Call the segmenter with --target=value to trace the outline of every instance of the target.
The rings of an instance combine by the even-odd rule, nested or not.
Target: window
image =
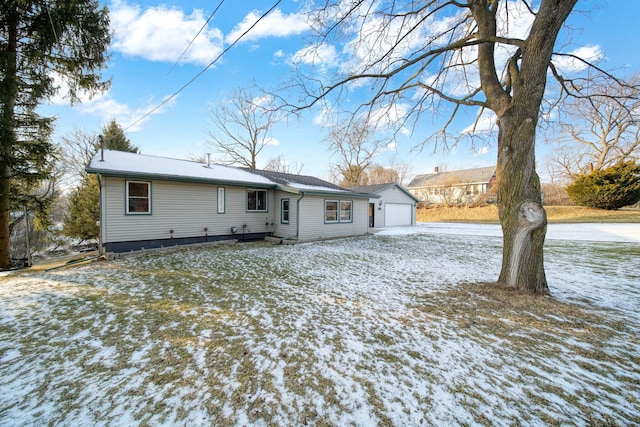
[[[290,204],[289,199],[281,199],[281,223],[286,224],[290,223],[289,222]]]
[[[338,218],[337,214],[338,210],[338,201],[330,200],[326,200],[325,203],[325,222],[338,222]]]
[[[220,186],[217,190],[217,213],[225,213],[225,188],[221,187]]]
[[[126,214],[151,214],[151,209],[150,182],[130,181],[126,181]]]
[[[247,192],[247,210],[250,211],[256,211],[254,212],[263,211],[261,212],[267,211],[267,190],[262,190],[249,189]]]
[[[325,223],[352,222],[352,214],[353,206],[352,201],[348,201],[342,200],[343,201],[333,200],[325,200]]]
[[[340,222],[351,222],[352,220],[352,202],[350,201],[341,201],[340,204]]]

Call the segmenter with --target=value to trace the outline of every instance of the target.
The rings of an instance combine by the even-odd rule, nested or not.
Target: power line
[[[232,43],[226,48],[212,61],[184,85],[171,95],[155,107],[136,120],[124,129],[122,130],[126,131],[146,118],[165,105],[185,89],[217,62],[231,49],[247,34],[263,19],[275,9],[280,4],[282,0],[278,0],[271,8],[264,13],[246,30]]]
[[[59,44],[59,41],[57,32],[55,28],[48,3],[45,1],[44,5],[46,9],[51,27],[57,44]]]
[[[171,72],[180,61],[192,45],[197,37],[198,37],[211,20],[213,18],[224,2],[224,0],[221,0],[220,2],[213,12],[211,13],[206,21],[197,33],[191,40],[187,46],[167,73],[168,76]]]

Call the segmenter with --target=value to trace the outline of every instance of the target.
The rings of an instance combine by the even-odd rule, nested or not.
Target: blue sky
[[[207,145],[207,129],[211,127],[211,108],[215,103],[223,102],[229,91],[255,82],[262,86],[275,85],[292,71],[293,58],[300,58],[309,29],[299,13],[302,1],[285,1],[216,63],[174,98],[143,119],[139,119],[173,94],[199,73],[250,24],[274,3],[270,1],[224,1],[218,11],[181,60],[173,66],[220,1],[193,0],[189,1],[116,0],[106,2],[112,13],[113,40],[109,65],[103,74],[112,80],[112,87],[104,94],[71,107],[59,96],[43,109],[43,113],[57,116],[56,140],[78,129],[98,133],[104,124],[114,118],[124,128],[130,140],[146,154],[181,158],[213,151]],[[568,24],[572,29],[568,51],[597,55],[604,69],[618,69],[618,73],[626,76],[638,71],[640,56],[637,33],[631,17],[640,16],[640,1],[580,1]],[[309,111],[301,119],[277,124],[272,131],[273,143],[265,148],[258,159],[258,167],[263,167],[270,158],[282,156],[288,161],[303,163],[302,173],[328,179],[332,156],[325,141],[326,131],[317,121],[319,111]],[[495,145],[471,147],[464,143],[450,151],[433,153],[433,147],[428,146],[419,153],[410,152],[418,140],[416,135],[403,135],[375,160],[386,167],[392,159],[409,163],[413,174],[430,172],[437,166],[447,170],[494,165],[496,157]],[[458,119],[457,129],[461,130],[473,123],[473,113]],[[541,144],[537,150],[540,162],[549,146]],[[335,56],[329,51],[324,59],[329,67]],[[426,129],[436,124],[424,123]]]

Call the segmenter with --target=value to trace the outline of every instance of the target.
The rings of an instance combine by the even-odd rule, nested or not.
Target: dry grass
[[[546,206],[548,221],[554,223],[606,222],[629,223],[640,223],[640,209],[624,209],[612,211],[606,210],[572,206]],[[470,207],[466,206],[458,207],[438,207],[417,209],[417,222],[467,222],[490,223],[498,223],[498,209],[496,205],[486,205],[488,206]]]
[[[314,425],[515,425],[640,425],[640,349],[638,317],[620,309],[601,307],[584,298],[588,290],[572,299],[523,294],[491,284],[468,283],[476,278],[462,269],[472,260],[480,273],[495,265],[496,239],[424,235],[409,237],[371,237],[285,246],[257,243],[221,247],[183,248],[45,272],[32,271],[0,278],[0,425]],[[577,252],[600,294],[603,280],[627,289],[627,299],[637,301],[638,258],[636,250],[627,245],[555,244],[548,273],[573,262]],[[575,276],[585,275],[574,264]]]

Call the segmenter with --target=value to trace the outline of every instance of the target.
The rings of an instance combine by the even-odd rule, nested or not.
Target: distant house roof
[[[448,185],[482,183],[489,183],[495,176],[495,166],[486,167],[462,170],[432,173],[417,175],[408,186],[409,188],[434,187]]]
[[[364,196],[315,177],[233,167],[215,164],[204,164],[199,162],[110,150],[96,152],[86,169],[88,173],[144,179],[157,179],[190,182],[200,182],[233,185],[279,188],[286,191],[299,193],[303,192],[316,193],[344,193],[354,197],[364,197]]]
[[[348,189],[355,192],[359,193],[372,194],[377,194],[389,188],[394,187],[398,188],[405,193],[415,201],[417,202],[420,200],[417,198],[402,186],[396,183],[385,183],[383,184],[361,185],[362,186],[349,187]]]

